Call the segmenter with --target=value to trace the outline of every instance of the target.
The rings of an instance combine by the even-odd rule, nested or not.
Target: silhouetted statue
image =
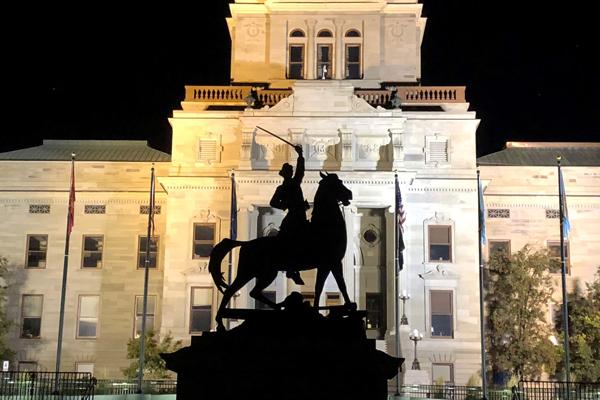
[[[284,178],[283,183],[277,187],[275,192],[269,204],[275,208],[288,211],[281,224],[278,236],[286,250],[295,257],[290,257],[291,260],[297,259],[300,254],[301,248],[299,244],[308,233],[309,223],[306,217],[306,211],[309,207],[308,203],[304,198],[301,185],[305,170],[303,151],[301,146],[294,146],[298,156],[295,174],[291,165],[285,162],[278,174]],[[286,276],[292,279],[297,285],[305,285],[298,270],[299,265],[293,263],[285,266],[287,270]]]
[[[255,287],[249,292],[253,298],[278,310],[281,306],[268,299],[262,292],[276,277],[279,270],[287,270],[289,265],[293,265],[299,270],[317,269],[314,304],[317,307],[328,273],[332,273],[347,306],[356,307],[349,297],[343,277],[342,260],[346,250],[347,240],[345,222],[338,203],[348,206],[352,197],[352,192],[346,188],[336,174],[320,174],[322,179],[315,195],[313,212],[307,235],[293,244],[297,250],[291,254],[283,245],[280,237],[263,237],[244,242],[224,239],[216,245],[211,254],[209,264],[209,271],[218,289],[224,294],[216,318],[218,329],[223,329],[222,314],[232,296],[251,280],[256,277]],[[241,245],[238,260],[237,275],[229,287],[225,281],[221,269],[221,262],[232,249]]]

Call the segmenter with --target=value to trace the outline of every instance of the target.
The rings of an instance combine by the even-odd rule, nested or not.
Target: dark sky
[[[24,5],[7,16],[14,24],[2,28],[5,72],[3,122],[0,152],[41,144],[42,139],[129,139],[148,140],[152,146],[169,152],[172,133],[167,119],[183,98],[185,84],[228,84],[230,40],[224,19],[227,12],[227,0],[198,1],[195,6],[113,7],[101,2],[104,8],[77,8],[53,5],[42,8]],[[467,99],[482,121],[478,131],[478,156],[500,150],[506,140],[555,141],[600,141],[600,114],[597,98],[600,94],[600,62],[595,61],[599,49],[596,18],[584,1],[572,1],[558,6],[542,1],[504,2],[488,0],[424,0],[424,14],[428,20],[422,51],[422,85],[467,85]]]

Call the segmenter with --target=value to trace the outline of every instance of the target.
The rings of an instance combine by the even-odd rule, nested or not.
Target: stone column
[[[353,170],[354,160],[354,150],[353,129],[341,128],[339,130],[341,136],[342,148],[342,156],[341,165],[340,169],[344,171],[347,170]]]
[[[334,79],[344,79],[345,74],[344,67],[344,44],[343,29],[344,21],[339,19],[334,19],[335,29],[335,50],[334,55],[335,59],[334,70]]]
[[[307,20],[306,23],[308,28],[307,37],[306,59],[307,69],[307,79],[315,79],[316,69],[315,50],[315,32],[316,20]]]

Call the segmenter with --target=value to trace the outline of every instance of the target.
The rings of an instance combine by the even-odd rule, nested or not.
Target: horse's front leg
[[[332,269],[332,273],[340,291],[344,299],[345,305],[349,306],[352,308],[356,308],[356,303],[352,302],[348,294],[347,289],[343,275],[343,269],[341,261],[338,261]]]
[[[321,266],[317,267],[317,268],[317,273],[316,280],[315,289],[314,308],[319,306],[320,297],[322,293],[326,279],[331,269]]]

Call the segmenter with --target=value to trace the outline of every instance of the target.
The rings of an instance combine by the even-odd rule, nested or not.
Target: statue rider
[[[290,254],[294,257],[299,257],[300,247],[299,245],[308,232],[309,223],[306,217],[306,211],[309,207],[308,203],[304,198],[301,185],[305,170],[303,151],[301,146],[297,145],[294,148],[298,155],[295,175],[291,165],[287,163],[283,165],[278,174],[284,178],[283,183],[277,188],[270,202],[271,207],[289,211],[281,223],[279,234],[277,236],[283,240],[286,250],[290,250]],[[304,283],[298,270],[294,269],[294,265],[286,265],[287,271],[286,276],[294,281],[297,285],[303,285]]]

